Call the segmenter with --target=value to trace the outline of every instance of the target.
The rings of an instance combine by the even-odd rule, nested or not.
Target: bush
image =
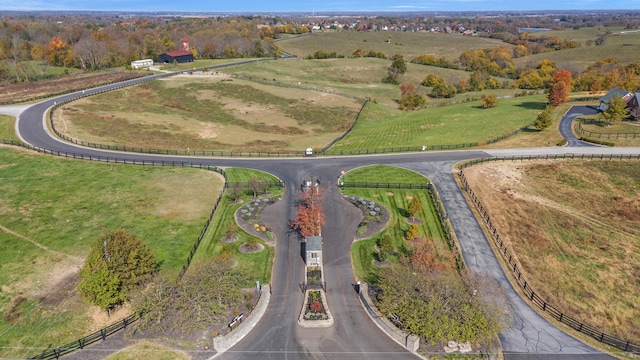
[[[581,137],[580,140],[585,141],[591,143],[607,146],[614,147],[615,145],[615,143],[610,142],[601,140],[584,137]]]
[[[487,109],[494,107],[498,102],[498,100],[496,96],[492,94],[483,94],[481,98],[481,104],[482,108]]]

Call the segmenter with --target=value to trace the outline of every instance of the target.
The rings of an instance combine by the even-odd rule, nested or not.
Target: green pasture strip
[[[0,115],[0,140],[7,140],[20,141],[16,134],[15,127],[15,118],[10,116],[4,115]]]
[[[235,213],[245,202],[232,205],[230,204],[231,200],[226,194],[221,201],[208,230],[200,245],[199,249],[194,257],[194,261],[202,259],[213,259],[223,251],[230,251],[233,255],[233,259],[238,260],[238,267],[248,269],[248,273],[253,276],[251,283],[239,285],[245,287],[250,287],[255,286],[255,281],[259,281],[262,283],[270,283],[271,271],[275,249],[266,245],[262,240],[258,239],[258,242],[264,246],[264,250],[251,254],[244,254],[239,251],[240,246],[249,240],[252,236],[239,227],[236,234],[237,240],[231,243],[224,243],[219,240],[226,235],[226,229],[229,224],[235,224]],[[246,193],[243,197],[243,201],[251,201]]]
[[[530,96],[500,99],[496,107],[489,109],[482,109],[479,101],[409,112],[405,112],[368,102],[352,131],[345,138],[334,145],[329,151],[345,150],[376,149],[404,146],[418,146],[451,145],[482,142],[508,134],[533,122],[537,114],[544,109],[546,101],[543,95]]]
[[[474,37],[470,37],[454,34],[419,33],[379,31],[371,32],[343,31],[339,32],[326,31],[322,33],[317,33],[292,39],[278,43],[286,52],[294,54],[300,57],[305,57],[319,50],[329,53],[335,52],[339,55],[352,56],[353,51],[357,49],[363,49],[367,52],[372,51],[385,53],[389,57],[395,54],[402,54],[407,61],[416,56],[424,54],[434,55],[438,57],[445,57],[450,60],[457,59],[463,51],[470,49],[505,47],[510,48],[514,46],[495,39]]]
[[[253,199],[252,194],[249,189],[244,189],[240,196],[241,202],[237,204],[232,204],[228,193],[222,198],[217,210],[193,260],[213,258],[221,252],[230,250],[233,254],[234,259],[238,260],[238,266],[248,269],[249,274],[255,275],[252,284],[242,284],[246,287],[251,287],[257,281],[264,283],[269,283],[271,278],[271,271],[275,249],[267,245],[261,240],[251,235],[239,228],[236,235],[238,239],[232,243],[224,243],[219,240],[226,235],[226,229],[229,224],[236,224],[235,217],[236,211],[247,202]],[[228,182],[237,182],[246,183],[252,178],[260,182],[278,183],[280,180],[271,174],[261,171],[243,168],[229,168],[225,170]],[[239,247],[251,238],[255,238],[266,248],[260,252],[251,254],[244,254],[239,251]],[[269,191],[269,198],[282,195],[282,189],[273,187]]]
[[[255,179],[260,182],[269,182],[276,183],[281,181],[278,178],[266,172],[251,169],[241,168],[226,168],[225,172],[228,182],[236,182],[247,183],[251,178]]]
[[[147,167],[86,162],[22,153],[7,149],[0,149],[0,157],[3,167],[0,172],[0,187],[2,191],[2,206],[5,210],[0,213],[0,220],[5,227],[54,250],[76,256],[85,256],[92,241],[106,231],[121,227],[135,234],[150,245],[156,251],[164,269],[177,270],[188,253],[217,197],[222,184],[220,178],[206,171],[187,168]],[[186,185],[206,192],[190,194],[198,201],[176,197],[177,189]],[[192,202],[194,207],[185,207],[183,213],[180,206],[175,206],[174,202]],[[196,181],[206,181],[206,186],[199,185]],[[181,254],[180,259],[176,259],[176,254]]]
[[[424,185],[430,183],[428,179],[419,173],[409,170],[388,165],[373,165],[356,168],[346,173],[342,176],[342,181],[347,182],[367,182],[390,183],[413,184]]]
[[[385,230],[390,232],[392,240],[398,254],[407,253],[408,246],[403,234],[410,227],[406,220],[407,209],[412,197],[418,197],[423,207],[422,212],[415,217],[424,221],[419,227],[419,236],[433,242],[435,250],[439,254],[448,253],[450,250],[445,237],[443,227],[434,204],[427,190],[352,188],[345,188],[341,191],[347,195],[362,198],[382,204],[390,214],[390,219]],[[381,183],[422,184],[431,183],[428,179],[422,175],[413,171],[388,165],[373,165],[354,169],[346,173],[341,180],[345,182],[367,182],[371,180]],[[382,234],[378,233],[369,239],[354,242],[351,252],[353,266],[356,277],[372,284],[376,283],[378,279],[379,268],[373,264],[377,237]],[[388,257],[390,262],[397,262],[398,255],[394,254]],[[451,269],[455,268],[455,263],[451,263]]]
[[[161,70],[172,71],[192,70],[202,68],[218,65],[232,63],[230,62],[242,61],[243,59],[232,58],[234,59],[198,59],[191,62],[186,63],[170,64],[157,64]],[[215,69],[211,69],[211,71],[216,71]]]

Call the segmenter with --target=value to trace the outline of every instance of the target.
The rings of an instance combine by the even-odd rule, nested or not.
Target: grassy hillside
[[[339,55],[350,56],[355,49],[363,49],[367,51],[384,52],[388,57],[397,54],[403,54],[407,60],[423,54],[435,55],[439,57],[443,56],[451,60],[457,59],[464,50],[484,48],[492,48],[501,46],[512,47],[512,45],[506,44],[499,40],[486,38],[464,36],[455,34],[392,32],[378,31],[372,32],[341,31],[343,32],[322,32],[277,43],[286,51],[301,57],[309,56],[319,49],[325,52],[335,52]],[[391,36],[390,43],[386,43]]]
[[[578,30],[551,31],[532,34],[530,35],[538,37],[542,36],[549,37],[554,36],[568,39],[572,39],[581,43],[583,47],[539,54],[513,59],[518,68],[535,67],[541,60],[546,59],[550,60],[556,63],[558,68],[562,68],[577,72],[584,71],[588,66],[601,59],[612,57],[624,64],[638,61],[638,52],[640,49],[640,32],[630,32],[620,33],[625,30],[621,28],[582,28]],[[593,45],[587,46],[586,44],[588,40],[595,40],[599,33],[603,33],[610,30],[611,34],[606,36],[604,45],[598,46]]]

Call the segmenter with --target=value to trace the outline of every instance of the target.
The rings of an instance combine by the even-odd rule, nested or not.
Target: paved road
[[[461,245],[464,258],[472,271],[485,272],[500,282],[507,291],[514,325],[499,336],[508,358],[571,357],[607,358],[607,356],[567,335],[539,316],[524,303],[510,286],[470,209],[453,180],[451,166],[460,160],[478,157],[553,154],[559,153],[598,154],[640,153],[640,148],[624,149],[593,147],[576,147],[421,153],[352,157],[289,159],[223,159],[188,157],[174,157],[129,153],[108,153],[100,150],[83,148],[56,140],[47,133],[44,123],[44,112],[63,97],[34,105],[24,110],[19,117],[17,128],[21,138],[36,147],[100,158],[116,158],[134,161],[182,161],[207,165],[245,167],[267,171],[281,178],[286,185],[283,201],[265,211],[266,221],[278,236],[274,263],[272,300],[264,317],[250,334],[228,352],[218,357],[226,359],[251,358],[322,359],[379,358],[406,359],[415,357],[380,332],[366,316],[351,286],[354,281],[349,255],[355,217],[359,215],[341,198],[335,182],[340,171],[368,164],[395,164],[418,171],[432,180],[439,189]],[[302,304],[302,293],[298,287],[303,279],[303,263],[298,239],[287,232],[286,224],[293,216],[297,190],[302,179],[319,178],[327,190],[324,201],[327,212],[326,226],[323,230],[325,273],[328,287],[327,302],[336,319],[334,326],[324,329],[303,329],[297,325],[296,320]]]
[[[596,146],[596,145],[580,140],[573,134],[572,129],[573,120],[577,117],[581,115],[592,115],[598,112],[596,108],[591,106],[572,106],[563,117],[559,125],[559,131],[562,136],[567,140],[567,146],[572,147],[592,147]]]

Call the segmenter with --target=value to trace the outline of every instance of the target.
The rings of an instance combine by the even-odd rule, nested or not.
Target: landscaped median
[[[304,303],[298,319],[298,324],[303,327],[310,328],[329,327],[334,324],[334,320],[330,311],[326,305],[327,303],[324,290],[306,290]]]

